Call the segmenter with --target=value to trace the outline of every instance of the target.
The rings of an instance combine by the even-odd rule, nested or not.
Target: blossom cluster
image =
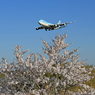
[[[72,95],[91,94],[93,95],[95,94],[95,90],[89,86],[85,84],[85,81],[88,81],[95,77],[94,76],[90,76],[91,72],[94,68],[86,69],[84,63],[86,62],[84,61],[79,61],[80,56],[78,54],[74,55],[78,50],[78,48],[73,50],[74,51],[68,51],[70,50],[66,48],[68,48],[70,44],[66,43],[64,39],[68,36],[65,34],[61,34],[63,35],[59,35],[55,36],[55,39],[52,39],[52,45],[47,42],[44,40],[41,42],[44,44],[44,48],[42,48],[43,52],[49,57],[47,58],[42,55],[38,53],[35,54],[31,53],[28,55],[26,59],[24,59],[24,54],[28,52],[29,52],[29,50],[23,51],[22,46],[16,45],[15,46],[14,55],[16,56],[16,60],[9,64],[7,63],[6,59],[2,57],[2,62],[0,62],[0,71],[3,75],[4,73],[4,77],[0,78],[0,93],[9,93],[10,95],[14,95],[14,93],[22,92],[25,93],[31,93],[35,95],[50,95],[51,93],[55,95],[61,95],[62,92],[66,95],[66,93],[68,93]],[[76,86],[81,86],[79,87],[83,89],[78,89],[78,91],[74,91],[70,89]]]

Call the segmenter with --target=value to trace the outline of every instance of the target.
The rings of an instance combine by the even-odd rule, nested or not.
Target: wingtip
[[[72,23],[76,22],[74,21],[70,22]]]

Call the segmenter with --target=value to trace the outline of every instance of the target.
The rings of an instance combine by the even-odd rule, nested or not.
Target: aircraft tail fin
[[[59,20],[58,24],[60,24],[62,22]]]

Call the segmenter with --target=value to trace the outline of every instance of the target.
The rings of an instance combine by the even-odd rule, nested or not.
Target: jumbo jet
[[[41,29],[45,29],[46,31],[49,30],[50,31],[51,30],[58,29],[66,27],[67,24],[74,23],[76,21],[64,23],[60,23],[62,22],[60,21],[56,24],[49,23],[44,20],[41,19],[38,23],[42,26],[35,29],[37,30]]]

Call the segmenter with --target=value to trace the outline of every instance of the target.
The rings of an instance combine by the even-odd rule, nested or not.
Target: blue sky
[[[54,38],[57,32],[58,32],[59,35],[67,31],[67,36],[66,40],[67,42],[69,41],[74,44],[70,45],[69,49],[72,50],[81,46],[81,48],[79,48],[78,54],[82,55],[80,60],[82,60],[89,59],[85,62],[88,64],[92,64],[95,65],[95,0],[0,0],[0,59],[1,61],[3,56],[4,57],[8,60],[9,63],[13,61],[13,58],[15,58],[14,54],[13,49],[15,49],[15,45],[20,44],[18,45],[23,45],[23,50],[31,49],[29,50],[34,53],[38,52],[41,53],[42,53],[41,47],[42,48],[43,47],[42,40],[41,41],[40,36],[42,39],[46,39],[47,42],[51,42],[51,38]],[[55,23],[54,24],[58,23],[59,19],[62,22],[76,21],[75,23],[71,24],[70,24],[65,28],[58,30],[48,31],[42,30],[38,30],[40,31],[35,30],[35,27],[39,27],[38,21],[41,19],[43,19],[51,23]]]

